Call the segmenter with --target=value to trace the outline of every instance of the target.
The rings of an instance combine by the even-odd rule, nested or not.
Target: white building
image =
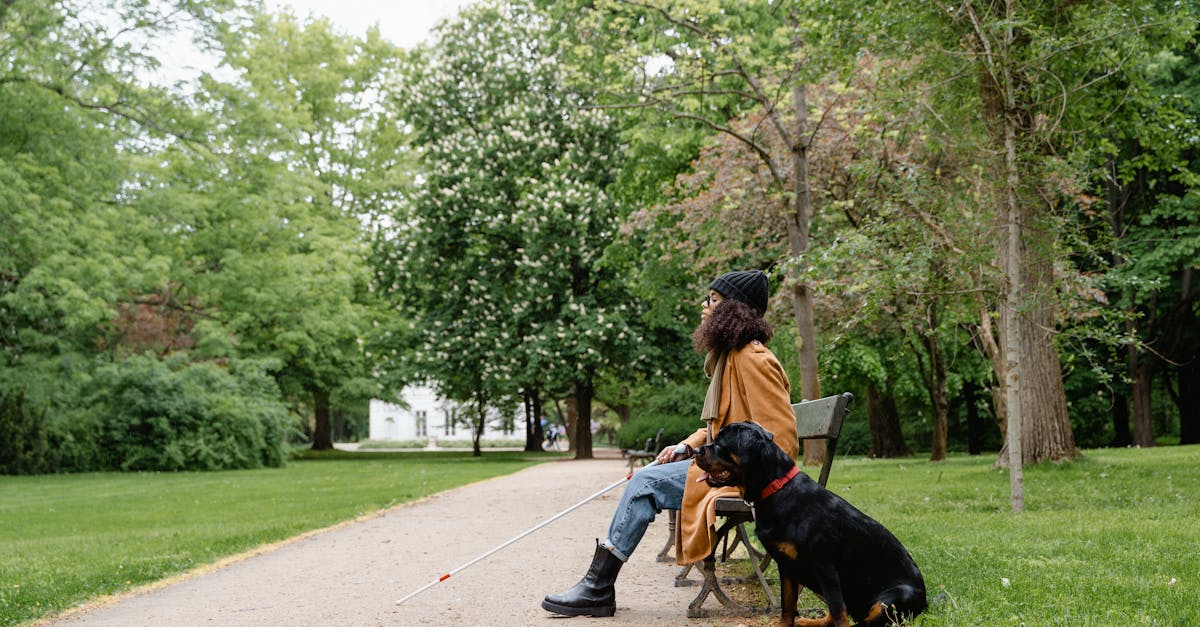
[[[432,387],[422,385],[406,387],[401,395],[408,408],[372,398],[369,407],[369,439],[374,441],[387,440],[400,441],[427,440],[433,442],[440,440],[472,440],[472,434],[470,425],[476,411],[475,407],[441,399]],[[515,422],[511,416],[506,418],[494,409],[489,409],[487,423],[481,439],[523,439],[523,430],[518,435]]]

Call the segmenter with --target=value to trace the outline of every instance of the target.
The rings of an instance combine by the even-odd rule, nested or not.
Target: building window
[[[416,433],[417,437],[428,437],[427,428],[427,418],[425,410],[419,410],[415,412],[416,420]]]
[[[444,412],[445,419],[444,426],[444,435],[451,436],[456,434],[456,412],[452,409],[445,409]]]

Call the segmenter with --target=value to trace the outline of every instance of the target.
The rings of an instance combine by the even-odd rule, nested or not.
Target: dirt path
[[[620,478],[627,470],[624,461],[611,456],[607,459],[550,462],[504,477],[449,491],[416,503],[399,506],[374,517],[303,536],[212,569],[89,606],[47,623],[56,626],[93,625],[145,626],[234,625],[254,626],[341,625],[557,625],[730,625],[729,621],[686,618],[686,608],[697,589],[672,587],[677,567],[653,559],[668,537],[666,515],[655,521],[617,582],[617,616],[613,619],[578,618],[569,623],[539,608],[543,595],[567,589],[583,575],[594,551],[594,537],[603,537],[622,487],[616,489],[398,606],[396,600],[558,513]]]

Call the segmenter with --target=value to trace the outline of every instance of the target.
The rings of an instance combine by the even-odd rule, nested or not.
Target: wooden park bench
[[[754,521],[753,507],[741,498],[722,497],[715,500],[715,513],[722,521],[717,530],[717,541],[710,556],[698,564],[687,565],[675,578],[675,587],[700,585],[701,589],[696,597],[689,605],[687,613],[688,618],[701,618],[719,615],[751,615],[767,612],[777,608],[779,604],[775,592],[765,574],[772,558],[764,551],[757,549],[752,542],[745,524]],[[793,404],[801,448],[805,440],[822,439],[826,441],[826,452],[818,481],[823,487],[827,483],[842,425],[853,395],[849,393]],[[715,567],[719,550],[723,561],[728,561],[730,553],[740,545],[744,546],[754,574],[739,578],[718,578]],[[741,584],[756,581],[763,589],[769,602],[769,607],[744,606],[734,601],[722,590],[721,584]],[[667,554],[674,545],[676,513],[673,509],[670,513],[670,539],[658,556],[659,561],[671,561]],[[710,595],[715,596],[723,607],[711,610],[701,607]],[[688,574],[697,566],[703,578],[699,581],[689,579]]]

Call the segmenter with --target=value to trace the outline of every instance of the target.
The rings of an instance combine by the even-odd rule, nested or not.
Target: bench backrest
[[[647,439],[644,451],[647,453],[653,453],[657,454],[661,450],[660,445],[665,428],[660,428],[654,437]]]
[[[826,439],[825,458],[820,473],[818,481],[822,486],[826,486],[841,428],[853,397],[850,392],[798,403],[792,405],[795,414],[797,431],[802,450],[804,439]]]

